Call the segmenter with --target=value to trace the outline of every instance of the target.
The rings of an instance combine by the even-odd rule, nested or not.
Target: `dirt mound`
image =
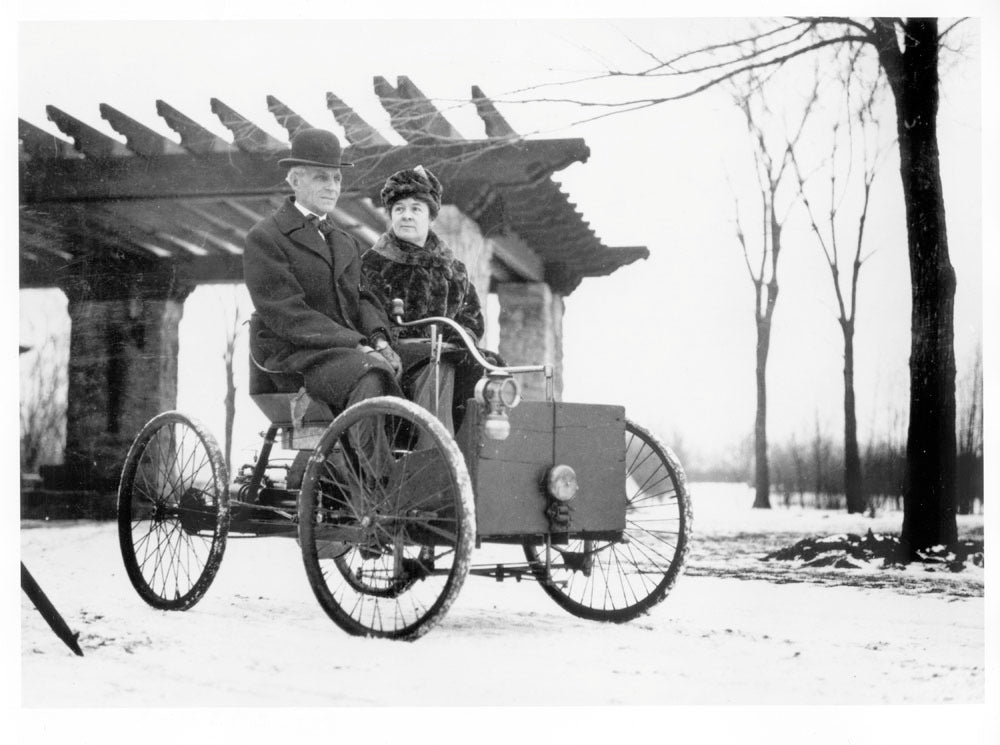
[[[915,562],[907,562],[899,537],[895,535],[877,534],[869,530],[864,537],[852,533],[822,537],[807,537],[788,547],[773,551],[762,558],[766,561],[773,560],[795,562],[802,566],[813,567],[827,567],[839,569],[860,569],[876,566],[887,569],[911,566]],[[961,540],[950,546],[936,546],[926,550],[917,551],[916,563],[921,564],[926,571],[939,571],[962,572],[970,565],[984,567],[984,548],[982,540]]]

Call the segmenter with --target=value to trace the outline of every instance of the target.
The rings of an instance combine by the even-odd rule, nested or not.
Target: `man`
[[[328,218],[340,197],[342,169],[353,164],[341,162],[341,145],[333,132],[312,128],[298,131],[291,141],[291,153],[278,164],[289,169],[286,180],[294,192],[275,213],[254,225],[247,234],[244,258],[245,279],[255,310],[251,319],[250,346],[254,361],[270,373],[300,373],[309,396],[328,404],[335,413],[360,400],[389,393],[398,394],[399,359],[388,343],[388,319],[373,298],[359,290],[361,248],[356,239],[334,226]]]

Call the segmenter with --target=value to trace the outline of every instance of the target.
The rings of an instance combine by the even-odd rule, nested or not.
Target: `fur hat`
[[[296,132],[291,141],[291,150],[289,156],[278,161],[279,166],[290,167],[297,165],[305,165],[340,168],[352,166],[354,164],[341,162],[341,145],[335,134],[329,131],[316,128],[303,128]]]
[[[380,194],[384,206],[389,211],[395,202],[405,198],[412,198],[421,200],[428,204],[431,219],[435,219],[440,209],[443,191],[441,183],[430,170],[419,165],[412,169],[403,169],[391,175],[386,181]]]

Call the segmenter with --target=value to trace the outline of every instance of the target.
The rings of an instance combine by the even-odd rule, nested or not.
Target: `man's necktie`
[[[329,241],[329,235],[334,231],[335,227],[332,221],[327,218],[320,218],[314,214],[310,214],[308,219],[322,234]]]

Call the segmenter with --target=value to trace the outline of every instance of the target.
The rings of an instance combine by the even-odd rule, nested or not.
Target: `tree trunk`
[[[904,495],[903,544],[911,558],[916,550],[957,540],[956,507],[956,428],[954,334],[954,297],[956,282],[949,256],[936,127],[939,92],[938,65],[938,25],[936,19],[909,19],[906,24],[905,49],[900,53],[893,32],[891,42],[885,34],[878,52],[895,97],[900,154],[900,165],[906,213],[912,292],[910,376],[910,413],[907,443],[907,481]]]
[[[854,349],[853,345],[854,331],[852,323],[844,322],[842,326],[844,337],[844,423],[845,427],[844,442],[844,485],[847,511],[852,514],[864,512],[867,506],[864,494],[858,443],[854,381]]]
[[[224,401],[225,409],[225,446],[224,455],[227,469],[232,477],[232,465],[231,461],[232,449],[233,430],[235,415],[235,397],[236,389],[233,366],[233,351],[231,347],[226,353],[225,361],[226,381],[226,392]]]
[[[769,318],[757,318],[756,377],[757,405],[755,423],[755,496],[753,508],[771,509],[769,497],[770,480],[766,428],[767,395],[766,384],[766,366],[769,348],[770,322]]]

